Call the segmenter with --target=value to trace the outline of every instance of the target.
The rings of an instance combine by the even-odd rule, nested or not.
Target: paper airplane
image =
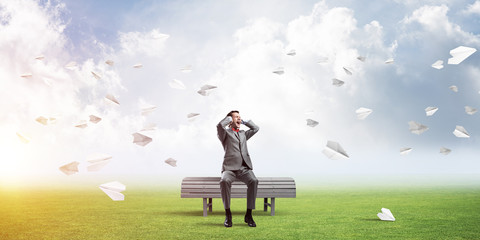
[[[367,61],[366,60],[366,57],[362,56],[358,56],[357,59],[363,62]]]
[[[186,73],[190,73],[192,71],[192,67],[191,65],[187,65],[183,67],[180,69],[181,72]]]
[[[445,66],[443,66],[443,62],[442,60],[438,60],[430,66],[432,66],[432,67],[437,69],[441,69]]]
[[[76,173],[78,172],[78,168],[79,162],[78,162],[75,161],[68,164],[64,165],[58,168],[63,172],[63,173],[67,175],[71,175]]]
[[[84,129],[85,128],[88,126],[87,122],[84,120],[81,121],[75,125],[75,127]]]
[[[42,55],[40,55],[34,58],[37,60],[43,60],[44,58],[44,56]]]
[[[207,85],[203,85],[199,91],[196,92],[203,96],[208,96],[211,90],[216,88],[218,87],[214,86],[206,84]]]
[[[283,67],[279,67],[277,68],[272,72],[279,75],[285,74],[284,73],[284,68]]]
[[[171,88],[183,90],[186,89],[185,85],[180,81],[176,79],[172,79],[174,80],[171,82],[169,82],[169,85]]]
[[[458,87],[454,85],[453,85],[449,87],[453,92],[458,92]]]
[[[426,109],[425,107],[426,116],[431,116],[439,109],[436,107],[427,107]]]
[[[349,68],[343,67],[343,69],[347,75],[352,75],[352,72]]]
[[[322,152],[323,153],[330,159],[334,160],[338,160],[349,159],[349,157],[345,151],[340,145],[339,143],[332,141],[328,141],[326,146]]]
[[[104,154],[97,154],[89,157],[87,160],[90,164],[87,168],[88,171],[98,171],[104,167],[105,165],[109,163],[112,158],[112,156]]]
[[[409,126],[409,130],[413,133],[419,135],[428,130],[429,128],[426,126],[421,124],[414,121],[410,121],[409,123],[408,121]]]
[[[440,153],[444,155],[448,155],[451,151],[450,149],[443,147],[440,148]]]
[[[95,79],[96,78],[98,80],[100,80],[102,78],[101,75],[93,71],[91,71],[91,72]]]
[[[390,210],[386,208],[382,208],[381,210],[382,212],[377,214],[377,216],[381,219],[379,220],[386,221],[395,221],[395,219],[393,215]]]
[[[390,64],[394,63],[394,59],[392,58],[388,59],[385,61],[385,64]]]
[[[119,105],[120,104],[116,98],[112,95],[110,94],[108,94],[104,97],[107,99],[114,103],[115,103]]]
[[[114,65],[114,61],[112,60],[106,60],[105,63],[110,66],[113,66]]]
[[[320,123],[316,121],[311,119],[306,119],[307,123],[307,126],[314,127],[318,125]]]
[[[172,166],[172,167],[176,167],[177,166],[176,163],[178,161],[172,158],[167,158],[169,159],[165,160],[165,164],[166,163]]]
[[[291,50],[286,54],[290,56],[295,56],[296,55],[296,51],[293,49]]]
[[[360,108],[356,110],[357,118],[361,120],[364,120],[366,117],[372,113],[372,109],[371,109],[360,107]]]
[[[48,120],[50,124],[55,124],[57,120],[55,117],[49,117],[49,120]]]
[[[470,115],[472,115],[476,113],[477,111],[478,110],[474,108],[469,106],[465,106],[465,112]]]
[[[152,32],[151,35],[151,37],[154,39],[167,39],[171,36],[167,34],[163,34],[155,31],[156,32]]]
[[[136,143],[137,145],[144,146],[152,142],[152,138],[149,137],[139,133],[133,133],[132,135],[134,138],[133,143]]]
[[[21,142],[26,144],[30,142],[30,139],[29,138],[24,136],[17,132],[16,134],[18,138],[19,138]]]
[[[94,115],[90,115],[89,117],[89,121],[95,124],[96,124],[102,120],[103,119]]]
[[[344,81],[334,78],[332,80],[332,85],[339,87],[343,85],[344,83]]]
[[[43,125],[47,125],[48,123],[48,119],[42,116],[39,117],[35,119],[37,122],[38,122]]]
[[[407,147],[405,148],[400,149],[400,154],[402,155],[406,155],[412,151],[412,148]]]
[[[328,57],[322,57],[316,62],[319,64],[329,63],[328,62]]]
[[[139,63],[140,64],[137,64],[133,65],[133,68],[142,68],[143,66],[143,65]]]
[[[451,50],[449,54],[453,57],[448,59],[448,64],[459,64],[471,55],[477,51],[475,50],[477,49],[468,47],[462,46],[460,46],[456,48]]]
[[[117,181],[113,181],[115,182],[111,182],[100,185],[99,188],[111,198],[112,200],[117,201],[123,201],[124,199],[124,195],[121,193],[119,193],[123,191],[127,188],[123,184]]]
[[[156,130],[156,124],[152,123],[149,123],[145,125],[143,129],[139,130],[142,131],[151,131]]]
[[[197,116],[201,114],[197,113],[189,113],[188,115],[187,113],[187,118],[192,118]]]
[[[145,116],[153,112],[157,107],[158,106],[148,106],[150,107],[145,107],[141,109],[141,113],[144,117]]]
[[[470,137],[468,133],[464,127],[462,126],[457,125],[454,131],[453,132],[454,135],[460,138],[468,138]]]
[[[72,70],[76,69],[77,65],[77,63],[73,61],[71,62],[70,62],[65,65],[65,68],[70,69],[68,70]]]
[[[25,73],[21,75],[20,76],[20,77],[25,78],[31,78],[33,75],[30,73]]]

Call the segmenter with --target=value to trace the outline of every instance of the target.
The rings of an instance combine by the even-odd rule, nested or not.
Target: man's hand
[[[242,118],[241,123],[241,124],[245,124],[244,125],[251,120],[243,120]]]

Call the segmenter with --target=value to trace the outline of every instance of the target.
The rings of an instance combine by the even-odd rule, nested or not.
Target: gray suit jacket
[[[225,128],[230,122],[227,116],[221,121],[217,125],[217,133],[220,140],[224,148],[225,154],[222,168],[222,172],[226,170],[231,170],[231,171],[240,169],[244,160],[250,169],[254,169],[253,168],[247,147],[247,140],[253,136],[260,128],[251,121],[245,122],[245,125],[250,129],[246,131],[241,130],[237,133],[230,128]]]

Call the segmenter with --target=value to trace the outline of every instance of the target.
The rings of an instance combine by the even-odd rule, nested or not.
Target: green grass
[[[257,199],[257,208],[254,212],[254,218],[257,223],[257,228],[250,228],[243,222],[243,218],[246,204],[245,199],[232,199],[233,227],[228,229],[223,227],[224,215],[221,199],[214,199],[213,203],[214,211],[207,217],[202,217],[202,199],[181,199],[178,188],[128,189],[124,193],[127,199],[122,202],[113,202],[98,188],[89,189],[77,187],[69,190],[65,188],[33,189],[20,189],[6,188],[0,189],[0,239],[480,239],[480,187],[399,187],[392,189],[384,187],[373,189],[366,187],[337,189],[332,187],[302,188],[297,189],[297,199],[279,198],[276,202],[276,216],[263,211],[262,199]],[[376,215],[382,207],[389,208],[397,219],[395,222],[379,221]]]

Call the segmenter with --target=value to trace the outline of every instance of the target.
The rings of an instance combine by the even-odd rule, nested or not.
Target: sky
[[[261,130],[247,142],[256,176],[317,177],[327,175],[407,175],[412,174],[475,175],[480,173],[479,113],[468,115],[464,106],[480,108],[480,57],[477,51],[458,65],[447,64],[452,49],[461,46],[480,49],[480,1],[447,0],[441,1],[286,1],[85,1],[48,1],[20,0],[0,2],[0,153],[0,182],[38,181],[39,177],[52,177],[58,179],[119,175],[135,177],[162,176],[219,176],[224,152],[216,133],[216,125],[231,110],[239,110],[243,119],[253,120]],[[322,153],[328,141],[339,142],[350,159],[332,160]],[[87,172],[88,160],[100,154],[111,156],[110,162],[97,172]],[[75,161],[79,163],[79,172],[68,177],[58,167]],[[134,144],[132,135],[136,131],[151,137],[153,141],[145,146]],[[410,120],[428,126],[429,130],[419,135],[409,132]],[[359,120],[354,112],[360,107],[373,109],[367,119]],[[458,124],[469,132],[470,138],[458,138],[452,132]],[[205,84],[216,86],[206,97],[196,93]],[[182,82],[186,89],[177,89],[169,86],[175,80]],[[152,113],[143,116],[141,108],[157,106]],[[426,116],[426,107],[438,107],[434,116]],[[443,69],[435,69],[431,65],[438,60],[444,61]],[[35,120],[40,116],[53,119],[44,125]],[[97,123],[88,122],[90,114],[103,118]],[[164,162],[170,157],[178,161],[174,168]],[[105,99],[106,94],[114,95],[120,105]],[[333,77],[345,82],[339,87],[332,85]],[[439,154],[441,146],[452,150],[448,155]],[[318,121],[317,127],[307,126],[307,119]],[[401,148],[413,148],[407,155],[400,155]],[[141,131],[149,124],[155,124],[155,130]],[[83,121],[87,121],[87,128],[74,127]],[[282,66],[285,74],[272,73]],[[191,113],[199,113],[193,120],[186,117]],[[458,86],[458,93],[449,89],[451,85]],[[28,138],[28,143],[22,142],[18,135]],[[65,67],[70,62],[76,62],[75,67]],[[185,66],[191,66],[191,71],[181,71]],[[297,53],[293,56],[287,55],[292,49]],[[113,65],[105,64],[112,59]]]

